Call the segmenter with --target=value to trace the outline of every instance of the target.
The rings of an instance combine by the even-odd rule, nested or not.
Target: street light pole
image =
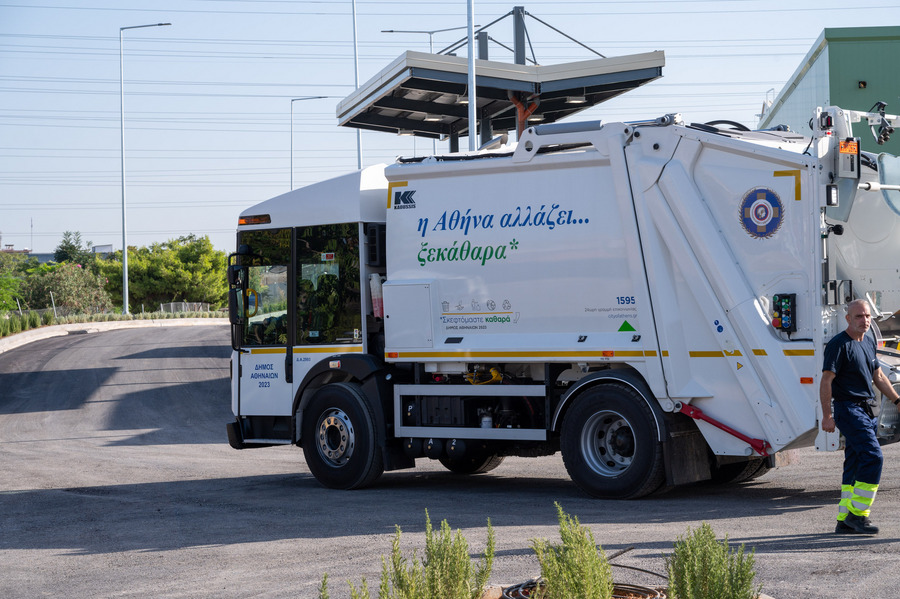
[[[127,242],[126,203],[125,150],[125,121],[124,98],[124,67],[123,32],[126,30],[153,27],[170,26],[172,23],[158,23],[145,25],[121,27],[119,31],[120,61],[120,135],[121,181],[122,211],[122,228],[123,250],[122,256],[123,270],[123,314],[129,314],[128,285],[128,264],[127,257],[128,253]]]
[[[306,96],[308,97],[303,97],[291,99],[290,128],[290,189],[294,190],[293,177],[294,170],[293,165],[293,132],[294,128],[293,121],[293,105],[296,101],[320,99],[326,98],[329,96]]]
[[[354,63],[354,89],[359,90],[359,63],[358,52],[357,29],[357,17],[356,0],[352,0],[353,26]],[[357,164],[358,170],[362,170],[361,145],[361,128],[356,128],[357,152]]]
[[[433,44],[433,38],[434,34],[439,33],[463,29],[467,29],[468,26],[462,26],[458,27],[454,27],[435,30],[382,30],[381,33],[404,33],[427,34],[429,37],[429,51],[432,55],[434,53]],[[436,140],[433,139],[433,154],[436,154]],[[474,27],[480,27],[477,23]]]
[[[469,151],[473,153],[476,149],[476,138],[477,96],[475,62],[475,55],[474,18],[474,0],[468,0],[467,4],[468,34],[468,93],[469,97],[468,118],[468,129]]]

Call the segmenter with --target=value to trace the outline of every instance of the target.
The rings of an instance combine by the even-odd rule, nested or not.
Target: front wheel
[[[577,485],[589,494],[600,498],[621,499],[636,498],[652,493],[660,488],[665,480],[662,445],[659,441],[654,417],[645,399],[632,388],[617,384],[601,384],[587,390],[576,397],[563,422],[561,434],[561,446],[563,461],[570,476]]]
[[[373,410],[368,399],[357,384],[344,382],[329,384],[317,390],[303,414],[301,436],[301,442],[308,468],[318,481],[328,487],[338,489],[353,489],[365,487],[373,482],[380,476],[384,469],[382,452],[376,440],[375,421]]]

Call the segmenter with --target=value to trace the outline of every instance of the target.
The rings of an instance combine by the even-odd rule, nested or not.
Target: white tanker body
[[[413,466],[418,457],[438,458],[449,470],[470,474],[494,469],[506,455],[543,455],[560,450],[573,481],[598,497],[637,497],[667,486],[709,479],[739,480],[765,473],[779,450],[813,444],[817,436],[818,387],[824,343],[843,326],[841,306],[854,292],[864,294],[880,312],[896,311],[900,276],[881,256],[900,236],[881,233],[897,229],[900,218],[882,191],[860,191],[859,144],[844,143],[849,114],[830,108],[816,115],[816,137],[680,124],[677,115],[642,123],[582,123],[531,128],[514,147],[402,162],[286,194],[245,211],[231,273],[234,344],[232,445],[237,448],[282,443],[302,445],[311,472],[328,487],[364,487],[386,470]],[[884,410],[882,432],[889,442],[898,439],[896,410]],[[889,168],[863,177],[890,188]],[[879,235],[869,234],[866,212],[878,212]],[[370,289],[383,293],[383,320],[371,301]],[[835,450],[839,439],[822,434],[816,445]],[[274,333],[253,335],[264,324]]]

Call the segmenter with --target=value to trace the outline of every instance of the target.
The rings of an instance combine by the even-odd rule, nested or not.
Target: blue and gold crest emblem
[[[770,238],[780,228],[783,218],[783,205],[778,195],[769,188],[754,188],[745,195],[740,206],[740,215],[743,228],[753,237],[759,239]]]

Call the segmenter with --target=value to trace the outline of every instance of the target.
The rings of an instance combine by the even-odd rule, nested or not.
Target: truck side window
[[[360,256],[358,223],[340,224],[297,228],[297,262],[296,267],[297,289],[297,345],[333,344],[346,344],[361,343]]]

